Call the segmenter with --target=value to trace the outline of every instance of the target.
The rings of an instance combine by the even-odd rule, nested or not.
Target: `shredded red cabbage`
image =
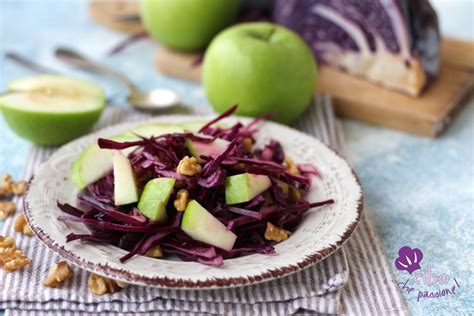
[[[186,261],[194,261],[213,266],[220,266],[227,259],[254,253],[265,254],[274,253],[273,242],[265,239],[265,232],[268,221],[286,230],[294,231],[303,219],[303,214],[310,209],[333,203],[333,200],[310,203],[304,199],[304,195],[311,187],[311,176],[321,176],[315,166],[308,164],[298,164],[299,174],[290,173],[284,164],[285,154],[281,145],[277,140],[272,140],[262,148],[247,149],[244,145],[245,138],[251,138],[253,143],[258,123],[264,118],[258,118],[246,125],[239,122],[227,128],[220,127],[215,124],[234,113],[238,106],[234,106],[206,124],[197,132],[172,133],[150,138],[141,137],[137,140],[121,142],[100,138],[97,144],[102,148],[121,150],[131,147],[135,148],[128,156],[137,180],[137,186],[141,191],[149,180],[159,177],[167,177],[176,179],[177,183],[167,206],[168,222],[156,223],[149,220],[139,211],[136,204],[118,207],[114,203],[114,178],[112,172],[90,185],[82,192],[78,194],[78,207],[58,202],[58,207],[68,215],[59,216],[59,220],[85,223],[91,230],[90,234],[70,234],[66,237],[68,242],[79,240],[83,242],[104,243],[112,244],[128,251],[120,261],[124,262],[136,255],[144,255],[152,248],[159,244],[165,255],[174,254]],[[237,235],[237,239],[232,250],[225,250],[193,239],[180,229],[183,213],[176,210],[173,203],[179,189],[186,189],[191,199],[195,199],[229,229]],[[227,205],[225,199],[225,187],[226,177],[245,172],[270,176],[272,183],[271,187],[248,202],[234,205]],[[200,157],[202,172],[194,176],[185,176],[176,171],[181,158],[192,155],[187,146],[187,139],[211,144],[217,138],[226,140],[230,143],[218,154]],[[289,189],[298,189],[302,198],[294,202],[290,196]]]

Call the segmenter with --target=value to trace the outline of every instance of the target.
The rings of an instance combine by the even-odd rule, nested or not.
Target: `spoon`
[[[180,104],[180,98],[174,91],[167,89],[156,89],[146,92],[140,90],[124,74],[114,69],[89,59],[70,49],[61,47],[61,48],[56,49],[55,54],[58,59],[85,69],[112,76],[124,83],[130,92],[126,100],[138,109],[152,111],[166,109]]]
[[[53,74],[57,75],[60,73],[59,72],[48,67],[43,66],[36,63],[16,53],[11,52],[7,52],[5,55],[6,58],[15,62],[18,64],[23,66],[29,69],[40,73]]]

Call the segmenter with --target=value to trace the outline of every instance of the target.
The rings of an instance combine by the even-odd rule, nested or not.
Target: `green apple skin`
[[[237,238],[235,234],[227,229],[224,224],[223,224],[195,200],[191,200],[188,204],[185,210],[181,224],[181,228],[183,231],[194,239],[226,250],[232,250],[234,244]]]
[[[46,146],[56,146],[61,145],[69,141],[88,133],[94,124],[99,118],[103,110],[101,109],[89,112],[79,113],[37,113],[2,107],[2,112],[5,120],[9,126],[17,135],[30,141],[37,145]]]
[[[240,0],[142,0],[140,8],[141,19],[148,31],[154,39],[172,48],[187,51],[198,50],[205,47],[217,33],[232,23],[237,15]]]
[[[132,166],[128,158],[119,151],[114,151],[113,156],[113,163],[114,185],[114,201],[117,206],[130,204],[138,201],[139,197],[137,185]]]
[[[167,215],[166,206],[169,200],[171,194],[173,190],[176,180],[171,178],[156,178],[147,182],[144,188],[138,204],[138,208],[141,212],[144,215],[151,220],[157,222],[161,222],[166,221],[168,217]]]
[[[240,24],[225,30],[215,37],[206,51],[203,64],[203,82],[208,99],[217,112],[222,113],[234,104],[239,104],[236,114],[255,117],[272,112],[277,112],[272,119],[282,123],[290,123],[303,113],[310,104],[314,94],[317,70],[314,58],[307,44],[296,34],[284,27],[269,23],[258,22]]]
[[[27,94],[23,95],[18,94],[6,95],[0,97],[0,109],[8,125],[17,135],[26,139],[38,145],[47,146],[55,146],[60,145],[87,133],[99,118],[105,105],[105,97],[102,89],[93,83],[73,78],[61,76],[43,75],[24,78],[13,81],[8,85],[8,90],[15,91],[24,91],[26,92],[37,89],[52,88],[58,88],[58,85],[65,86],[67,90],[76,88],[90,95],[84,95],[92,105],[85,111],[81,109],[80,104],[77,100],[73,100],[74,106],[80,105],[76,111],[53,111],[35,110],[22,105],[33,102]]]
[[[271,186],[271,181],[269,177],[264,175],[258,175],[247,173],[235,175],[226,178],[225,189],[225,195],[226,203],[230,205],[237,204],[249,201],[266,190]]]

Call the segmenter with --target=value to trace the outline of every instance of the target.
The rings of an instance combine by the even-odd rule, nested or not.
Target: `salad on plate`
[[[256,148],[254,135],[258,132],[258,123],[264,118],[258,118],[245,125],[240,122],[228,127],[220,121],[233,114],[238,106],[234,106],[214,119],[202,125],[186,124],[179,126],[142,126],[120,136],[98,139],[97,143],[88,147],[75,162],[72,169],[72,179],[81,190],[77,197],[77,206],[58,201],[58,206],[65,214],[58,218],[63,221],[83,223],[89,227],[90,234],[71,233],[66,237],[68,242],[76,241],[111,244],[129,252],[120,259],[124,262],[136,255],[160,258],[174,255],[185,261],[193,261],[212,266],[220,266],[228,259],[256,253],[269,254],[275,253],[274,244],[289,239],[304,217],[304,213],[311,209],[333,203],[332,199],[321,201],[307,201],[304,194],[311,189],[311,177],[320,176],[315,166],[308,164],[295,164],[291,158],[286,156],[278,140],[272,140],[260,148]]]

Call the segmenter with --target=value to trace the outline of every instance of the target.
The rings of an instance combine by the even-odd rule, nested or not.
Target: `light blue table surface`
[[[351,121],[343,121],[351,159],[363,185],[368,212],[373,220],[391,262],[397,258],[399,248],[405,245],[422,249],[424,256],[422,267],[431,266],[431,274],[446,274],[450,277],[449,286],[456,279],[460,286],[454,295],[417,301],[417,293],[405,294],[411,313],[419,315],[449,315],[474,313],[473,287],[474,237],[472,232],[474,227],[474,103],[471,99],[470,104],[461,112],[447,133],[437,140],[427,139]],[[88,18],[86,2],[82,1],[29,1],[25,2],[0,0],[0,86],[2,91],[8,81],[32,73],[5,60],[3,56],[6,51],[16,51],[59,70],[97,81],[105,88],[108,95],[114,95],[123,96],[126,90],[118,84],[106,78],[94,77],[71,69],[56,61],[52,55],[53,48],[63,43],[105,62],[127,73],[134,82],[145,89],[159,86],[172,88],[180,94],[186,103],[207,105],[205,94],[199,85],[162,76],[153,69],[153,59],[156,46],[149,41],[142,41],[130,47],[117,56],[107,57],[106,52],[123,38],[122,34],[112,32],[97,26]],[[16,178],[20,176],[30,144],[14,135],[8,128],[2,118],[0,122],[0,173],[9,172]],[[408,273],[394,270],[397,280],[404,282],[408,277]],[[417,290],[436,291],[438,286],[415,285]]]

